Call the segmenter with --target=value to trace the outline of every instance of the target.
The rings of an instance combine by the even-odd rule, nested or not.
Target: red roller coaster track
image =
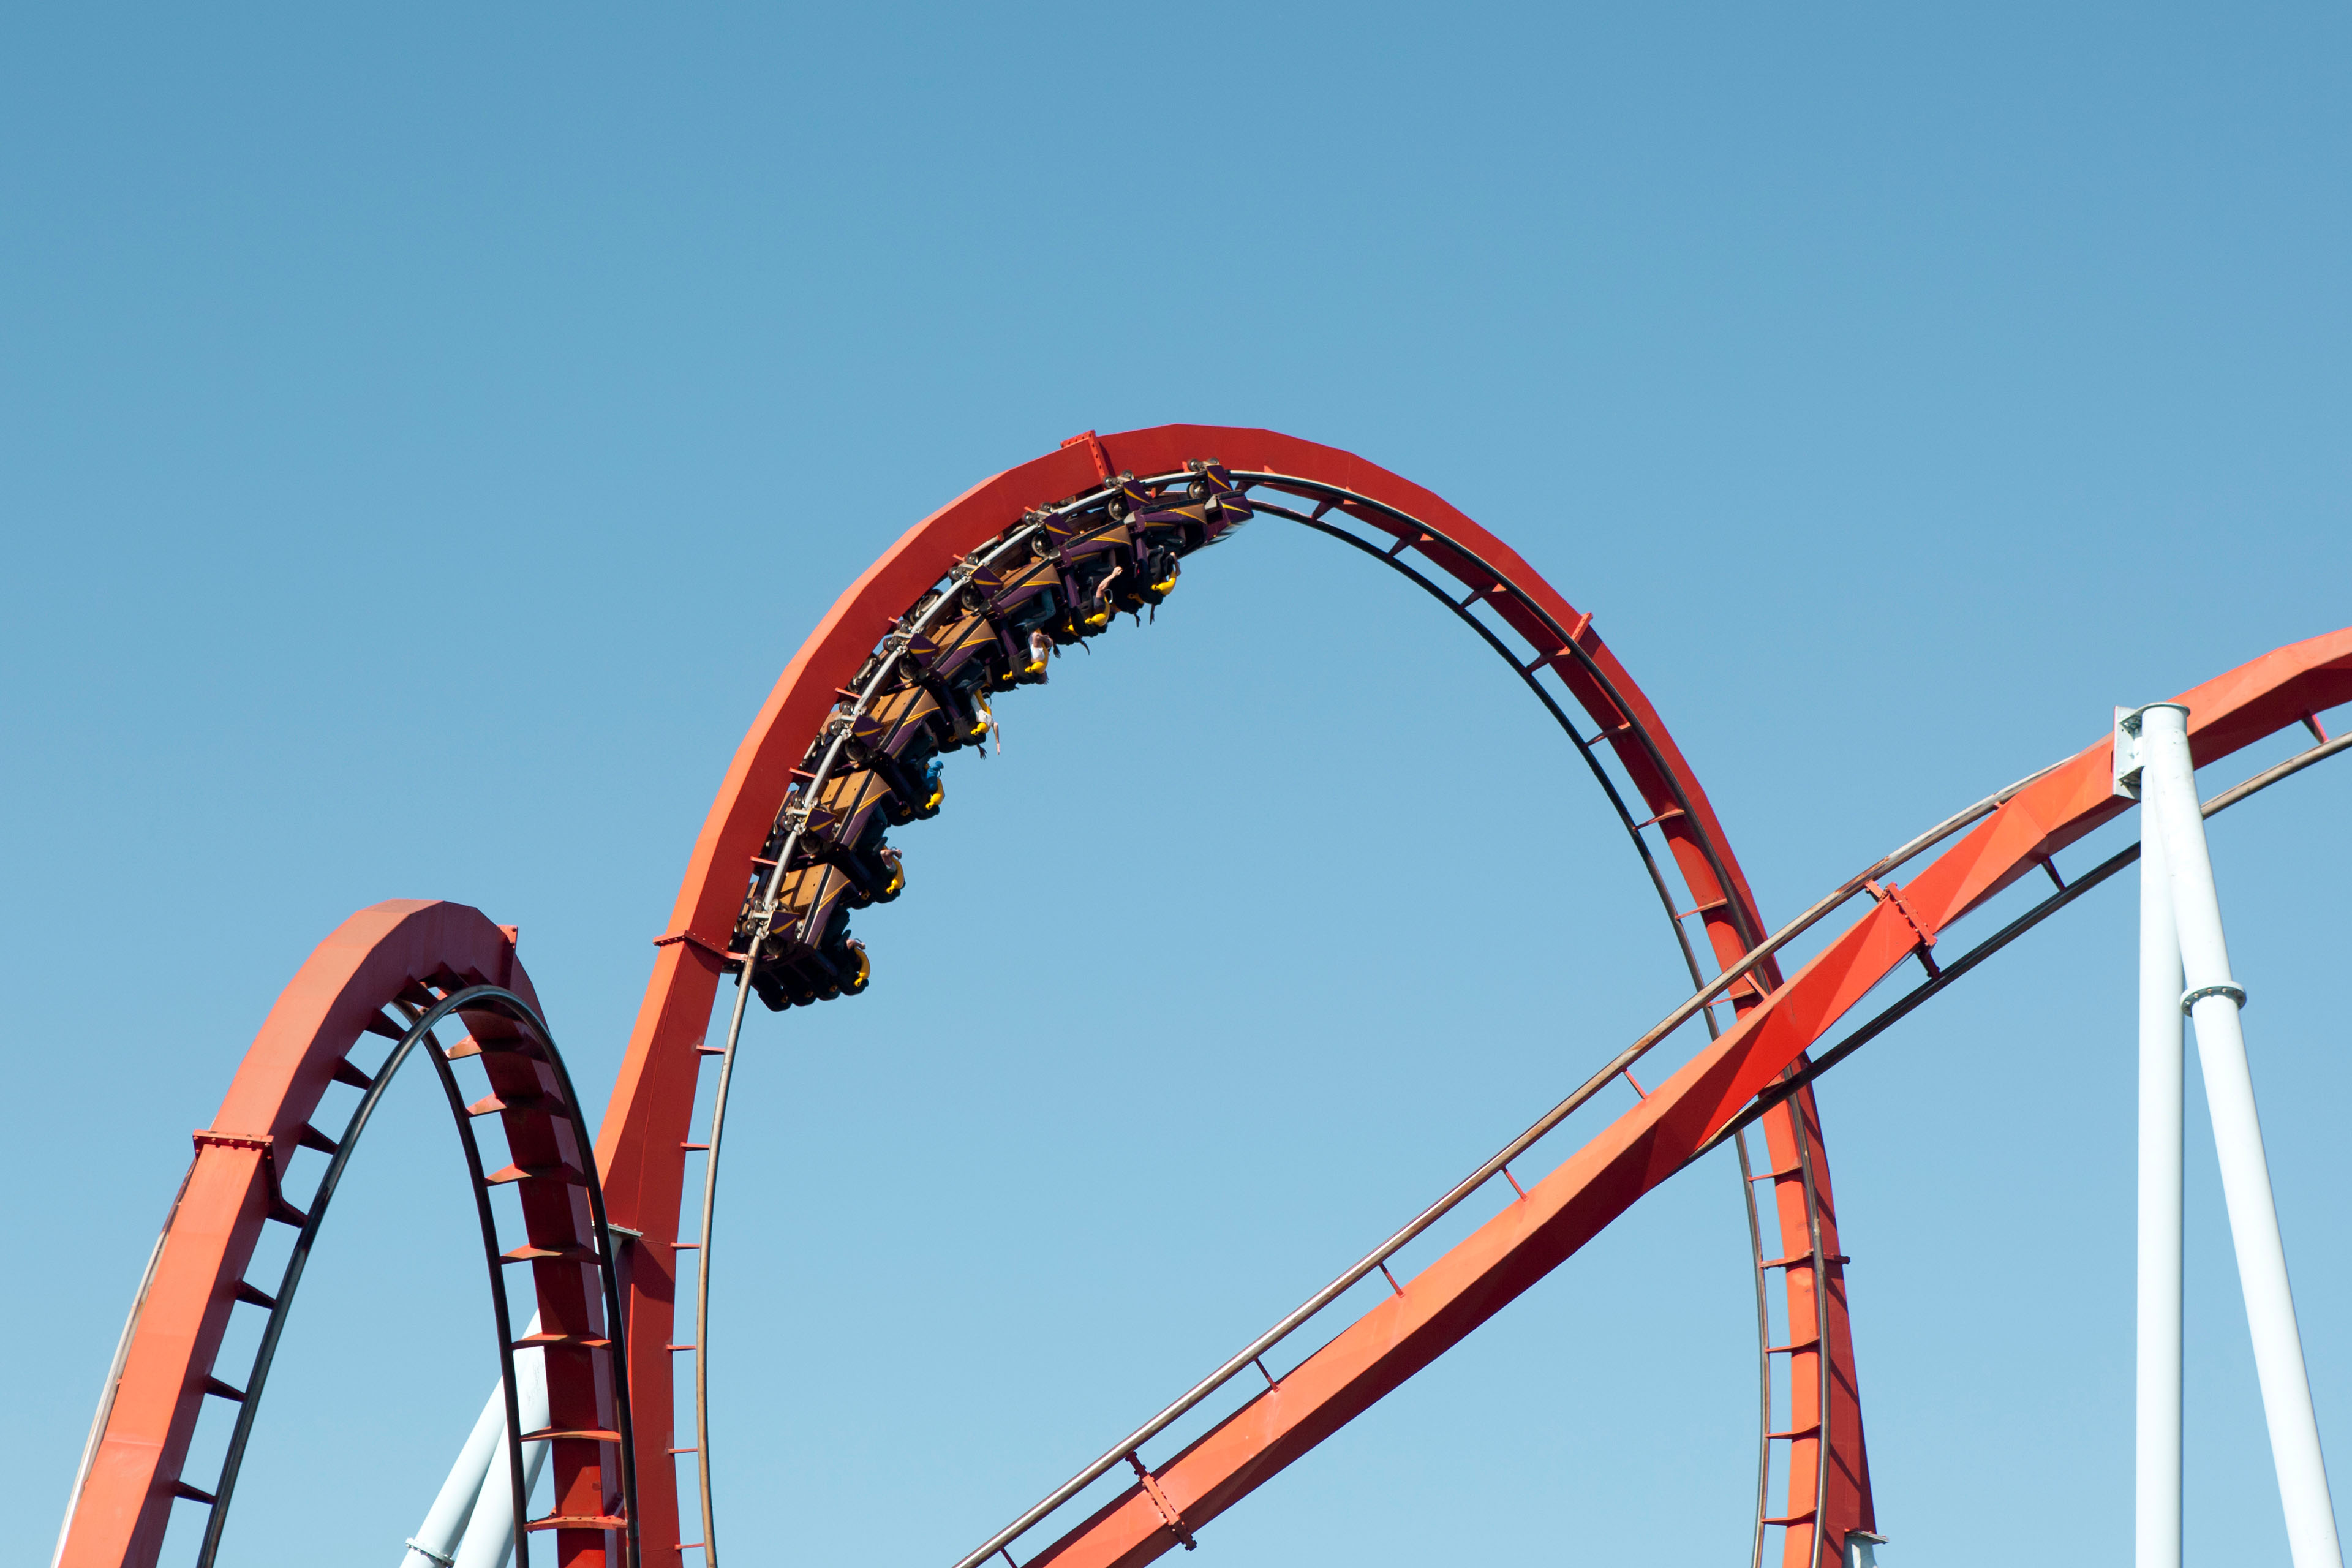
[[[1691,997],[1375,1251],[958,1563],[1140,1564],[1173,1549],[1467,1335],[1668,1177],[1727,1139],[1738,1142],[1755,1248],[1762,1395],[1754,1563],[1778,1529],[1782,1568],[1835,1564],[1850,1532],[1874,1526],[1839,1231],[1811,1079],[2053,910],[2130,862],[2135,847],[2067,879],[2054,857],[2127,806],[2111,794],[2107,740],[1978,804],[1845,881],[1791,925],[1769,934],[1708,799],[1647,700],[1582,615],[1507,546],[1436,496],[1348,453],[1258,429],[1168,426],[1073,442],[985,481],[911,529],[845,592],[784,671],[739,750],[698,839],[614,1093],[593,1140],[507,932],[454,904],[387,903],[359,912],[319,947],[279,998],[208,1128],[142,1286],[71,1500],[58,1561],[68,1568],[149,1568],[177,1500],[209,1510],[200,1562],[209,1568],[272,1351],[334,1185],[391,1073],[421,1044],[446,1089],[474,1180],[508,1395],[508,1478],[521,1518],[521,1441],[547,1439],[554,1458],[553,1507],[518,1538],[551,1532],[561,1563],[717,1562],[709,1483],[705,1331],[693,1335],[695,1442],[677,1442],[679,1260],[696,1256],[698,1312],[708,1309],[713,1205],[732,1050],[750,995],[782,1008],[862,990],[867,969],[846,915],[902,885],[887,828],[939,809],[936,758],[987,735],[989,695],[1039,678],[1047,646],[1091,637],[1171,591],[1182,561],[1254,515],[1285,518],[1380,558],[1442,599],[1514,668],[1577,745],[1650,874],[1696,988]],[[2182,695],[2200,765],[2300,722],[2321,742],[2208,804],[2210,814],[2335,751],[2316,716],[2352,698],[2352,629],[2282,648]],[[1510,1163],[1622,1076],[1639,1101],[1527,1187]],[[1398,1250],[1499,1174],[1509,1186],[1493,1217],[1407,1279],[1389,1268]],[[2026,875],[2045,872],[2058,889],[1964,955],[1936,952],[1945,929]],[[1266,1358],[1375,1268],[1391,1293],[1277,1375]],[[181,1474],[206,1397],[239,1407],[224,1476],[207,1491]],[[1817,1058],[1807,1056],[1887,975],[1916,958],[1926,978]],[[512,1354],[543,1352],[551,1426],[517,1435]],[[236,1384],[214,1364],[238,1305],[269,1314],[254,1368]],[[1814,957],[1785,976],[1775,954],[1856,897],[1868,908]],[[245,1278],[264,1226],[299,1227],[293,1259],[272,1290]],[[697,1452],[703,1539],[687,1540],[672,1465],[636,1458]],[[1709,1037],[1645,1089],[1633,1067],[1696,1017]],[[278,1176],[302,1146],[331,1155],[306,1209],[291,1204]],[[527,1264],[541,1324],[519,1338],[496,1280]],[[330,1083],[364,1091],[340,1137],[310,1124]],[[489,1194],[509,1184],[521,1199],[522,1244],[503,1246]],[[718,1106],[705,1139],[691,1125],[705,1062],[719,1060]],[[1143,1451],[1198,1409],[1211,1424],[1155,1463]],[[681,1236],[690,1159],[705,1157],[698,1233]],[[722,977],[740,976],[722,1046],[708,1044]],[[1099,1504],[1040,1546],[1029,1538],[1082,1496]],[[352,1059],[368,1034],[391,1043],[373,1071]],[[1090,1487],[1124,1468],[1132,1484],[1107,1500]],[[501,1136],[508,1160],[491,1170],[478,1129]],[[1760,1122],[1768,1160],[1751,1167],[1744,1131]],[[1906,883],[1893,872],[1959,835]],[[467,1037],[445,1048],[435,1027],[455,1016]]]

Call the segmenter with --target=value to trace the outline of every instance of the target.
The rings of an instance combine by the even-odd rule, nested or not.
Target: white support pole
[[[2137,1388],[2135,1568],[2180,1568],[2182,1561],[2182,1205],[2184,1063],[2181,967],[2164,855],[2164,838],[2143,809],[2140,889]]]
[[[456,1554],[456,1568],[502,1568],[513,1552],[516,1525],[509,1473],[502,1461],[489,1467]],[[549,1423],[549,1403],[542,1352],[535,1350],[516,1354],[518,1414],[525,1432],[545,1428]],[[544,1440],[523,1445],[525,1496],[536,1486],[551,1445]],[[498,1454],[503,1458],[505,1436],[501,1414]]]
[[[2231,978],[2186,731],[2187,709],[2176,704],[2158,704],[2141,710],[2142,798],[2163,840],[2167,876],[2187,990],[2180,1000],[2193,1019],[2294,1568],[2344,1568],[2294,1311],[2239,1015],[2245,994]]]
[[[513,1534],[511,1483],[506,1462],[503,1383],[494,1384],[481,1414],[416,1534],[408,1541],[402,1568],[453,1568],[463,1563],[495,1568],[511,1553]],[[518,1402],[525,1432],[549,1425],[543,1356],[535,1351],[517,1354]],[[550,1447],[543,1441],[524,1446],[526,1491],[536,1483]],[[525,1333],[540,1331],[540,1318],[535,1313]]]
[[[456,1560],[456,1552],[491,1465],[503,1450],[504,1405],[502,1385],[494,1387],[457,1461],[415,1534],[409,1539],[402,1568],[451,1568]]]

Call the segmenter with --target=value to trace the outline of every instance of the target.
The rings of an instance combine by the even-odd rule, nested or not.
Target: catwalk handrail
[[[1871,864],[1701,987],[1514,1140],[1383,1242],[1174,1401],[955,1564],[955,1568],[977,1568],[1172,1425],[1456,1207],[1648,1052],[1759,964],[1848,901],[1866,885],[1994,811],[2022,789],[2053,769],[2044,768],[1979,801]]]

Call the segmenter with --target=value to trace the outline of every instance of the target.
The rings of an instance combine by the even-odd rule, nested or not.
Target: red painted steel
[[[1257,429],[1167,426],[1079,441],[982,483],[908,531],[845,593],[787,668],[735,756],[695,848],[595,1150],[612,1223],[644,1234],[628,1275],[627,1368],[641,1452],[673,1446],[672,1327],[685,1155],[703,1043],[745,886],[796,767],[845,685],[897,618],[953,565],[1035,508],[1063,500],[1117,470],[1164,474],[1192,459],[1354,491],[1412,519],[1343,501],[1358,522],[1385,531],[1494,606],[1592,715],[1668,844],[1719,966],[1737,961],[1764,935],[1755,905],[1709,804],[1654,710],[1591,626],[1515,553],[1434,495],[1349,454]],[[1521,1197],[1181,1453],[1030,1560],[1066,1567],[1144,1563],[1179,1544],[1498,1311],[1705,1146],[1887,974],[1957,920],[2118,813],[2105,739],[2023,788],[1786,980],[1769,962],[1735,988],[1738,1021]],[[145,1568],[154,1561],[223,1331],[262,1226],[289,1214],[276,1184],[329,1082],[351,1079],[346,1056],[378,1010],[422,982],[500,984],[536,1003],[508,932],[459,905],[394,900],[355,914],[314,952],[278,1000],[198,1149],[165,1232],[63,1548],[62,1568]],[[1830,1568],[1847,1530],[1873,1522],[1835,1215],[1817,1111],[1808,1092],[1762,1119],[1781,1235],[1808,1238],[1781,1266],[1792,1341],[1825,1322],[1828,1341],[1790,1352],[1793,1410],[1811,1412],[1827,1379],[1828,1442],[1800,1415],[1790,1443],[1783,1568]],[[2185,694],[2200,764],[2352,700],[2352,629],[2282,648]],[[550,1395],[557,1427],[602,1428],[609,1401],[587,1359],[549,1356]],[[678,1563],[675,1474],[665,1463],[637,1478],[646,1562],[654,1568]],[[593,1282],[575,1261],[533,1262],[544,1313],[585,1332]],[[559,1441],[556,1514],[603,1521],[604,1479]],[[602,1563],[602,1534],[559,1530],[563,1563]],[[532,1221],[534,1247],[579,1230],[576,1205],[550,1196],[565,1212]],[[520,1128],[530,1158],[562,1156]],[[1817,1206],[1808,1213],[1801,1173],[1811,1169]]]
[[[1597,724],[1651,812],[1690,893],[1718,965],[1737,960],[1764,934],[1755,902],[1706,795],[1641,689],[1583,616],[1510,548],[1435,494],[1348,452],[1260,429],[1171,426],[1081,440],[982,482],[908,531],[841,596],[782,674],[737,752],[697,841],[598,1140],[611,1218],[646,1237],[631,1285],[628,1374],[646,1452],[675,1446],[672,1356],[684,1158],[703,1045],[746,883],[795,769],[845,686],[901,615],[958,562],[1038,508],[1062,500],[1121,470],[1144,475],[1181,470],[1188,460],[1215,459],[1235,472],[1269,473],[1349,489],[1419,521],[1426,533],[1370,507],[1341,506],[1355,521],[1387,532],[1486,600],[1554,670]],[[675,1478],[660,1468],[639,1478],[646,1560],[654,1568],[678,1563]],[[1832,1433],[1849,1486],[1832,1487],[1834,1531],[1871,1521],[1859,1420]],[[1856,1383],[1843,1311],[1833,1318],[1831,1375],[1849,1392]],[[1786,1129],[1799,1114],[1816,1118],[1808,1094],[1768,1118]],[[1774,986],[1780,973],[1768,962],[1759,978]],[[1754,1006],[1753,988],[1742,983],[1740,1005]],[[1810,1471],[1802,1483],[1809,1513],[1813,1491]],[[1514,587],[1536,607],[1496,591]]]
[[[85,1479],[62,1539],[59,1568],[147,1568],[155,1562],[176,1499],[207,1500],[181,1471],[206,1392],[222,1388],[213,1371],[233,1309],[251,1290],[244,1279],[263,1226],[273,1219],[299,1226],[304,1217],[287,1202],[278,1184],[298,1147],[322,1142],[308,1124],[330,1083],[367,1083],[347,1057],[394,1001],[432,1002],[423,986],[500,985],[537,1009],[535,992],[515,952],[513,931],[457,903],[393,900],[352,915],[315,950],[276,1001],[210,1127],[195,1133],[195,1156],[170,1216]],[[603,1330],[594,1268],[574,1260],[594,1235],[581,1190],[560,1180],[517,1183],[530,1244],[551,1257],[530,1264],[544,1333],[600,1341]],[[511,1155],[531,1169],[573,1164],[584,1154],[543,1107],[556,1084],[548,1064],[494,1047],[512,1032],[501,1018],[467,1016],[497,1098],[516,1107],[501,1115]],[[599,1388],[594,1357],[586,1348],[547,1348],[551,1425],[558,1429],[602,1430],[614,1418],[610,1388]],[[605,1515],[606,1444],[562,1439],[552,1443],[556,1514]],[[558,1530],[557,1559],[577,1568],[601,1568],[606,1553],[603,1530]]]
[[[370,1021],[404,989],[446,971],[533,997],[509,938],[477,910],[451,903],[393,900],[359,911],[320,943],[279,996],[236,1076],[208,1132],[228,1137],[198,1136],[194,1158],[167,1224],[162,1248],[91,1468],[69,1521],[59,1568],[143,1568],[155,1561],[214,1362],[253,1251],[278,1196],[276,1173],[289,1165],[318,1102]]]
[[[1847,1530],[1876,1530],[1858,1390],[1853,1377],[1844,1254],[1816,1105],[1809,1089],[1759,1119],[1765,1136],[1779,1234],[1789,1339],[1789,1455],[1784,1468],[1784,1505],[1769,1521],[1788,1525],[1781,1555],[1784,1568],[1800,1568],[1815,1558],[1822,1564],[1841,1563]],[[1808,1176],[1813,1185],[1819,1230],[1817,1242],[1805,1201]],[[1817,1510],[1823,1516],[1820,1531],[1811,1530]]]

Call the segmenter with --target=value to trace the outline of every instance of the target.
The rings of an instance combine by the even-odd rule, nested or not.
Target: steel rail
[[[1662,873],[1616,787],[1595,754],[1600,735],[1589,743],[1534,672],[1549,661],[1544,656],[1524,665],[1493,628],[1419,571],[1360,537],[1319,520],[1332,504],[1328,499],[1313,516],[1253,496],[1252,506],[1338,539],[1403,574],[1476,632],[1532,690],[1575,744],[1632,837],[1667,915],[1695,986],[1706,980]],[[1758,1496],[1750,1563],[1759,1568],[1770,1517],[1769,1489],[1771,1447],[1771,1346],[1764,1254],[1751,1174],[1742,1140],[1739,1173],[1743,1207],[1748,1220],[1759,1315],[1759,1402]],[[1831,1465],[1834,1461],[1830,1409],[1834,1363],[1829,1325],[1827,1267],[1817,1260],[1811,1272],[1817,1330],[1812,1345],[1819,1367],[1811,1561],[1818,1562]],[[1819,1132],[1801,1105],[1791,1108],[1791,1130],[1797,1147],[1809,1241],[1806,1256],[1822,1259],[1819,1190],[1811,1151]],[[1517,601],[1535,614],[1542,611],[1513,581],[1497,576]],[[1711,1038],[1719,1033],[1711,1003],[1702,1015]],[[1440,533],[1436,540],[1459,552],[1457,543]],[[1791,1252],[1783,1236],[1781,1251]],[[1782,1225],[1776,1206],[1776,1230]]]
[[[955,1564],[955,1568],[977,1568],[1191,1410],[1458,1205],[1728,987],[1862,890],[1864,884],[1906,863],[1981,817],[2061,763],[2040,770],[1965,809],[1878,859],[1703,985],[1511,1142],[1376,1247],[1149,1420]]]
[[[470,1111],[433,1026],[456,1013],[489,1013],[526,1030],[556,1079],[583,1167],[600,1255],[598,1266],[609,1318],[619,1323],[620,1300],[612,1247],[583,1113],[551,1034],[529,1002],[504,987],[476,985],[454,990],[425,1006],[402,997],[386,1005],[398,1009],[406,1026],[364,1088],[308,1202],[268,1315],[245,1385],[236,1395],[238,1407],[196,1555],[196,1568],[213,1568],[268,1379],[307,1265],[350,1160],[394,1077],[420,1042],[425,1043],[450,1108],[467,1164],[489,1277],[506,1410],[509,1468],[517,1522],[517,1568],[528,1568],[527,1515],[511,1326],[496,1222]],[[635,1562],[634,1447],[625,1367],[615,1366],[614,1393],[623,1448],[618,1464],[632,1525],[626,1557]]]
[[[1520,593],[1507,573],[1498,570],[1475,551],[1410,513],[1373,498],[1321,481],[1265,470],[1234,470],[1233,479],[1245,489],[1254,482],[1297,490],[1302,489],[1345,505],[1370,508],[1405,525],[1418,537],[1402,542],[1410,548],[1424,538],[1440,543],[1486,574],[1495,583],[1511,587],[1515,598],[1535,616],[1573,657],[1625,721],[1625,731],[1634,735],[1687,824],[1697,820],[1691,802],[1652,736],[1605,668],[1547,609]],[[1761,936],[1745,900],[1734,896],[1744,885],[1732,877],[1708,837],[1702,833],[1694,839],[1719,886],[1742,943],[1752,946]],[[1542,662],[1549,665],[1555,656],[1546,655]]]
[[[517,1374],[515,1371],[511,1310],[508,1300],[496,1223],[478,1142],[474,1136],[466,1100],[445,1053],[435,1047],[427,1053],[457,1125],[481,1231],[492,1300],[504,1410],[505,1434],[514,1523],[514,1568],[529,1568],[528,1489],[522,1456]],[[411,1027],[411,1034],[422,1034],[431,1027],[421,1021]],[[445,1016],[448,997],[431,1011]]]
[[[1754,1188],[1754,1177],[1744,1129],[1733,1137],[1742,1184],[1753,1265],[1751,1271],[1756,1295],[1759,1359],[1759,1450],[1751,1568],[1761,1568],[1766,1518],[1769,1514],[1771,1384],[1769,1293],[1765,1286],[1759,1215]]]
[[[1253,496],[1255,510],[1286,519],[1349,545],[1406,576],[1479,635],[1539,700],[1575,745],[1633,844],[1665,912],[1694,986],[1705,985],[1706,978],[1663,872],[1615,784],[1598,757],[1600,733],[1588,742],[1537,673],[1549,660],[1543,657],[1524,665],[1494,628],[1416,568],[1359,536],[1320,520],[1333,503],[1328,499],[1313,516]],[[1739,1173],[1743,1207],[1748,1221],[1758,1302],[1759,1401],[1758,1496],[1751,1568],[1759,1568],[1768,1518],[1770,1446],[1771,1344],[1764,1260],[1755,1195],[1743,1142]],[[1818,1452],[1816,1493],[1825,1491],[1831,1458],[1825,1414]],[[1809,1160],[1805,1167],[1805,1202],[1813,1229],[1818,1229],[1817,1202]],[[1543,610],[1512,579],[1497,578],[1525,609],[1540,616]],[[1825,1321],[1816,1340],[1816,1353],[1826,1363],[1832,1354]],[[1712,1003],[1700,1014],[1711,1038],[1720,1035]],[[1439,533],[1438,542],[1475,560],[1451,539]],[[1800,1125],[1796,1134],[1801,1142],[1811,1136]],[[1816,1556],[1821,1502],[1817,1499]],[[1826,1404],[1828,1378],[1821,1379]],[[1724,883],[1727,900],[1733,888]],[[1693,902],[1703,902],[1693,889]]]
[[[1831,1253],[1822,1230],[1822,1210],[1812,1148],[1820,1139],[1816,1104],[1797,1089],[1774,1103],[1785,1110],[1797,1163],[1791,1171],[1780,1169],[1767,1128],[1768,1170],[1756,1176],[1748,1158],[1745,1126],[1732,1138],[1748,1203],[1753,1273],[1759,1300],[1759,1504],[1751,1551],[1751,1568],[1761,1568],[1766,1530],[1777,1523],[1788,1528],[1799,1515],[1774,1519],[1769,1510],[1770,1444],[1778,1439],[1790,1442],[1792,1468],[1795,1444],[1809,1434],[1795,1425],[1795,1357],[1810,1347],[1817,1360],[1816,1457],[1809,1563],[1818,1563],[1825,1519],[1830,1467],[1835,1457],[1832,1438],[1832,1397],[1836,1364],[1831,1353],[1827,1268]],[[1771,1431],[1771,1357],[1775,1352],[1790,1354],[1791,1428],[1786,1432]],[[1771,1345],[1764,1277],[1772,1267],[1782,1267],[1790,1339],[1786,1345]],[[1762,1246],[1752,1184],[1762,1179],[1775,1182],[1774,1217],[1782,1259],[1768,1260]],[[1797,1339],[1794,1292],[1784,1282],[1802,1259],[1810,1277],[1816,1331],[1811,1343]],[[1798,1177],[1805,1230],[1802,1249],[1790,1247],[1787,1220],[1779,1205],[1778,1183],[1791,1173]]]
[[[1281,505],[1253,498],[1252,504],[1257,510],[1291,521],[1348,544],[1404,575],[1476,632],[1538,698],[1575,746],[1633,843],[1669,919],[1694,985],[1704,984],[1706,977],[1682,922],[1675,918],[1675,900],[1658,864],[1615,783],[1593,753],[1594,742],[1588,742],[1555,697],[1517,658],[1496,631],[1447,595],[1438,584],[1404,561],[1341,529]],[[1711,1012],[1707,1023],[1712,1033],[1715,1026]]]
[[[717,1179],[736,1054],[746,1016],[752,972],[775,920],[780,887],[803,835],[804,814],[792,826],[752,900],[758,919],[753,939],[742,957],[715,1086],[698,1240],[695,1364],[696,1453],[705,1568],[717,1568],[715,1508],[711,1483],[708,1386],[709,1289]],[[846,709],[825,721],[833,741],[797,797],[813,803],[836,767],[856,721],[896,670],[913,637],[932,628],[945,614],[961,613],[960,597],[977,575],[1027,544],[1044,524],[1035,514],[966,557],[958,569],[935,583],[931,603],[920,609],[910,626],[904,615],[881,642],[881,659]],[[1118,484],[1103,484],[1044,511],[1043,517],[1069,517],[1118,493]],[[794,812],[790,790],[776,819],[785,823]],[[1185,476],[1172,474],[1140,482],[1165,483]]]
[[[594,1143],[567,1066],[533,1007],[520,997],[497,988],[478,987],[449,999],[450,1012],[463,1011],[467,994],[498,990],[499,1012],[509,1005],[520,1010],[547,1048],[546,1062],[554,1074],[572,1132],[593,1224],[608,1331],[608,1360],[620,1450],[617,1460],[625,1528],[624,1531],[625,1568],[639,1568],[642,1559],[634,1418],[625,1364],[625,1321],[619,1282],[616,1233],[609,1223],[601,1181],[595,1170]],[[517,1514],[518,1541],[527,1527],[522,1515]]]
[[[593,1229],[596,1268],[604,1298],[619,1452],[616,1461],[625,1528],[622,1531],[625,1564],[635,1568],[641,1556],[637,1515],[634,1427],[621,1346],[625,1341],[614,1234],[607,1221],[584,1114],[551,1033],[529,1001],[502,987],[479,984],[453,992],[417,1016],[407,1038],[429,1037],[432,1026],[455,1014],[487,1013],[520,1026],[542,1049],[562,1102],[562,1121],[572,1130]],[[515,1568],[528,1568],[530,1531],[511,1319],[496,1225],[471,1112],[447,1055],[434,1042],[426,1051],[458,1125],[484,1235],[499,1346],[509,1479],[513,1494]],[[599,1493],[607,1483],[600,1463]]]
[[[583,1163],[593,1155],[571,1077],[541,1019],[509,928],[494,927],[478,910],[442,901],[394,900],[356,911],[318,945],[279,994],[195,1147],[108,1389],[98,1458],[79,1486],[57,1560],[68,1568],[152,1568],[182,1498],[209,1508],[189,1545],[219,1562],[227,1507],[233,1504],[288,1319],[362,1132],[420,1037],[446,1063],[432,1026],[464,1008],[478,1040],[451,1051],[484,1049],[494,1098],[475,1108],[455,1100],[450,1110],[474,1188],[503,1389],[511,1389],[512,1326],[487,1183],[551,1174],[540,1162],[562,1161],[564,1189],[528,1184],[520,1190],[533,1248],[523,1252],[541,1297],[593,1333],[597,1289],[576,1267],[613,1252],[591,1229],[601,1197]],[[613,1488],[596,1520],[565,1518],[567,1552],[585,1527],[623,1533],[613,1558],[633,1544],[615,1514],[625,1488],[628,1374],[574,1355],[563,1369],[574,1405],[607,1447],[601,1460],[559,1467],[584,1482],[591,1462]],[[190,1441],[213,1396],[240,1406],[213,1492],[184,1480]],[[259,1334],[239,1389],[215,1375],[236,1305],[263,1308]],[[499,1111],[517,1169],[484,1178],[478,1111]],[[247,1279],[260,1237],[273,1226],[287,1226],[294,1245],[268,1272],[276,1298]],[[318,1130],[323,1091],[334,1081],[360,1089],[338,1143]],[[298,1148],[327,1155],[303,1211],[288,1195]],[[371,1073],[359,1058],[362,1032],[391,1041]],[[607,1308],[620,1310],[616,1270],[602,1281]]]
[[[1329,500],[1312,516],[1253,496],[1255,510],[1286,519],[1352,546],[1405,575],[1473,628],[1537,696],[1575,745],[1632,838],[1667,916],[1695,987],[1706,981],[1664,875],[1617,787],[1596,755],[1600,734],[1588,742],[1537,674],[1547,657],[1524,665],[1494,629],[1419,570],[1362,538],[1321,521]],[[1758,1496],[1751,1555],[1752,1568],[1759,1568],[1769,1513],[1769,1487],[1771,1448],[1771,1354],[1766,1268],[1753,1184],[1743,1139],[1739,1179],[1751,1244],[1754,1285],[1758,1295],[1759,1404]],[[1812,1348],[1820,1363],[1811,1561],[1818,1562],[1830,1468],[1833,1461],[1830,1405],[1833,1362],[1824,1267],[1817,1262],[1811,1270],[1817,1328]],[[1810,1239],[1806,1256],[1822,1258],[1820,1205],[1811,1148],[1819,1132],[1798,1105],[1791,1111],[1792,1134],[1799,1150],[1802,1195]],[[1497,577],[1518,603],[1539,616],[1542,610],[1514,581]],[[1712,1003],[1701,1014],[1711,1038],[1719,1034]],[[1439,533],[1437,541],[1459,552],[1454,541]],[[1782,1225],[1776,1206],[1775,1229]]]

